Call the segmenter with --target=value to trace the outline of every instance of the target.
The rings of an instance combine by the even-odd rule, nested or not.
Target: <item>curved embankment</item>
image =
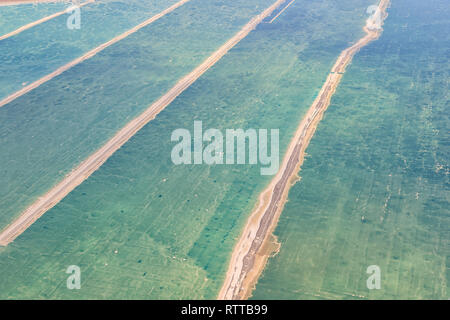
[[[60,67],[53,72],[26,86],[20,90],[0,101],[0,107],[2,107],[10,102],[34,89],[64,72],[78,64],[94,56],[101,51],[114,44],[122,40],[132,34],[136,32],[146,26],[158,20],[191,0],[181,0],[168,8],[159,13],[136,26],[122,34],[95,48],[78,58],[70,62],[65,65]]]
[[[55,18],[62,15],[66,14],[68,12],[67,9],[55,13],[53,14],[25,25],[11,32],[4,35],[0,36],[0,41],[16,35],[26,30],[38,25]],[[89,0],[87,1],[82,3],[77,6],[80,8],[90,3],[92,3],[96,1],[94,0]]]
[[[51,208],[55,205],[99,168],[109,157],[132,137],[137,132],[150,121],[179,95],[191,85],[203,74],[218,61],[232,48],[243,39],[260,23],[275,10],[281,4],[286,0],[278,0],[259,15],[254,18],[247,24],[236,34],[194,70],[182,79],[164,95],[158,100],[147,108],[142,114],[130,122],[101,148],[84,161],[58,184],[24,211],[21,216],[0,233],[0,245],[5,246],[11,242],[22,233],[35,221]]]
[[[277,18],[295,2],[295,0],[290,0],[292,1],[288,3],[276,16],[269,21],[269,23],[273,23]]]
[[[249,297],[270,255],[279,250],[279,245],[272,234],[274,230],[287,198],[289,189],[299,178],[297,174],[304,160],[305,150],[309,143],[323,114],[329,105],[332,97],[341,79],[346,67],[351,61],[354,55],[363,47],[380,36],[382,29],[368,29],[373,23],[368,21],[364,30],[367,34],[352,46],[346,49],[341,53],[326,80],[321,90],[300,124],[289,146],[277,175],[272,180],[268,187],[261,193],[257,206],[251,214],[237,244],[234,248],[225,281],[218,295],[218,299],[245,299]],[[381,0],[379,8],[383,14],[383,20],[387,16],[386,11],[390,0]]]

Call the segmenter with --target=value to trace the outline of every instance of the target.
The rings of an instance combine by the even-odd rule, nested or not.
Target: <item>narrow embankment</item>
[[[323,115],[326,110],[347,66],[358,51],[372,41],[376,40],[381,35],[382,29],[374,29],[369,27],[369,20],[364,28],[366,35],[353,45],[341,53],[326,80],[321,90],[298,127],[285,155],[283,162],[277,174],[272,180],[267,188],[261,193],[257,206],[251,214],[236,246],[233,251],[225,281],[218,295],[218,299],[245,299],[249,297],[269,257],[279,246],[274,239],[272,234],[287,199],[289,189],[298,179],[297,175],[303,162],[306,149]],[[384,20],[387,16],[386,11],[390,0],[380,0],[379,7]]]

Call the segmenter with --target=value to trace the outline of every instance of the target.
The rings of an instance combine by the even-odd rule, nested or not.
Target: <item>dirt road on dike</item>
[[[243,39],[280,5],[287,0],[278,0],[263,12],[255,17],[230,39],[193,71],[183,78],[163,96],[150,106],[140,115],[129,123],[123,128],[101,148],[84,161],[53,188],[29,207],[14,221],[0,233],[0,246],[6,246],[21,234],[40,217],[59,202],[68,194],[85,180],[103,164],[108,158],[131,138],[136,133],[150,121],[202,75],[218,61],[232,48]]]
[[[366,35],[353,45],[341,53],[326,80],[320,92],[301,122],[289,146],[277,175],[272,180],[269,185],[260,195],[257,207],[253,210],[241,235],[233,251],[224,283],[217,298],[223,300],[245,299],[250,296],[258,279],[261,274],[270,255],[279,250],[279,245],[272,235],[287,198],[289,189],[299,179],[297,175],[303,162],[306,149],[315,131],[318,124],[322,118],[341,79],[346,68],[354,56],[360,49],[376,39],[381,35],[382,29],[376,30],[368,29],[369,21],[364,28]],[[379,8],[383,14],[383,21],[387,15],[386,11],[389,5],[389,0],[380,0]]]

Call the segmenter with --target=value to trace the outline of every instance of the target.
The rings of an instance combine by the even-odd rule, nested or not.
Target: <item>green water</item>
[[[281,151],[285,150],[299,121],[316,96],[336,58],[342,50],[361,36],[365,17],[365,8],[372,2],[350,0],[337,3],[331,0],[322,2],[298,1],[272,24],[261,25],[121,148],[93,175],[7,247],[0,250],[0,298],[146,298],[150,299],[187,298],[215,298],[222,283],[232,249],[259,193],[272,177],[262,176],[258,165],[211,166],[203,165],[173,165],[170,156],[173,145],[170,141],[171,132],[179,127],[192,130],[193,120],[202,120],[204,128],[279,128]],[[74,263],[82,269],[82,290],[66,290],[66,268]],[[195,35],[180,30],[180,34],[194,43]],[[110,90],[112,97],[116,102],[122,91]],[[119,61],[105,55],[110,67]],[[77,135],[69,144],[73,146],[81,138]],[[116,76],[128,82],[129,74]],[[69,86],[65,93],[76,90]],[[188,13],[179,11],[180,18]],[[97,64],[91,63],[88,68],[95,68]],[[135,70],[141,70],[148,62]],[[166,73],[158,72],[159,78]]]
[[[280,253],[270,260],[254,292],[255,299],[353,299],[359,296],[371,299],[449,299],[450,252],[449,171],[449,99],[448,95],[450,28],[448,3],[442,0],[422,1],[393,0],[382,37],[359,52],[345,75],[337,92],[307,151],[308,155],[300,173],[302,179],[291,189],[288,201],[275,232],[282,245]],[[371,265],[378,265],[381,271],[381,289],[368,290],[366,268]]]
[[[5,97],[19,90],[28,84],[39,79],[78,57],[128,30],[172,5],[178,0],[133,0],[119,1],[102,0],[86,5],[80,9],[80,29],[68,29],[67,22],[69,15],[65,14],[29,29],[13,37],[0,41],[0,99]],[[10,15],[19,20],[28,13],[20,11]]]
[[[68,172],[101,146],[122,127],[168,90],[183,76],[187,74],[232,36],[255,15],[262,11],[261,1],[238,0],[226,5],[219,1],[193,0],[179,9],[74,67],[0,109],[0,157],[2,181],[0,185],[0,229],[10,222],[31,203],[55,184]],[[268,6],[270,0],[264,0]]]
[[[67,3],[40,3],[36,4],[26,4],[6,6],[0,6],[0,36],[6,34],[15,30],[22,26],[45,17],[60,11],[68,7]]]

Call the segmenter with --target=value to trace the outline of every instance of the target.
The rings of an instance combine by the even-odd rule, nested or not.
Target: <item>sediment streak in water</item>
[[[129,123],[123,128],[101,148],[84,161],[57,185],[46,194],[40,198],[23,212],[18,219],[17,219],[0,233],[0,245],[5,246],[11,242],[27,229],[30,225],[61,200],[86,179],[95,171],[116,151],[137,132],[143,127],[185,90],[218,61],[232,48],[243,39],[260,23],[275,10],[281,4],[286,0],[278,0],[259,15],[255,17],[236,34],[194,70],[182,79],[164,95],[158,100],[147,108],[143,113]]]
[[[320,92],[300,124],[291,142],[278,172],[269,185],[260,195],[257,208],[252,212],[238,242],[233,251],[225,281],[218,295],[218,299],[244,299],[249,297],[260,275],[271,252],[267,248],[270,244],[270,238],[286,201],[289,189],[298,178],[297,174],[303,161],[305,150],[316,129],[318,124],[327,108],[347,66],[351,61],[354,55],[363,47],[380,36],[382,29],[372,29],[373,22],[368,20],[367,24],[364,28],[366,35],[355,44],[341,53],[326,80]],[[380,0],[379,9],[382,13],[382,19],[386,18],[386,10],[389,4],[389,0]]]

